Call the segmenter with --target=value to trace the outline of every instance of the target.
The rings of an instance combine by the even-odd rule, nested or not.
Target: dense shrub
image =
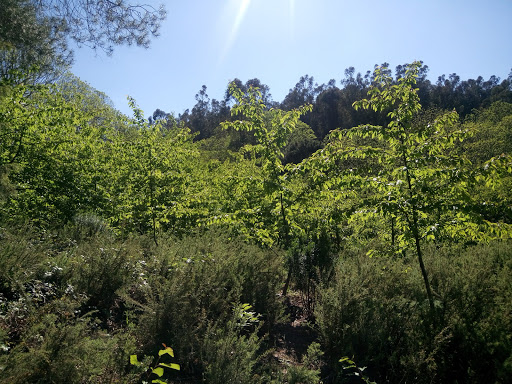
[[[369,258],[365,255],[341,257],[332,283],[322,287],[316,313],[322,339],[334,366],[341,356],[354,356],[361,366],[368,366],[368,375],[378,382],[429,382],[505,382],[511,373],[511,338],[512,330],[510,313],[512,292],[510,277],[512,262],[512,253],[509,249],[510,244],[497,243],[490,246],[481,246],[468,248],[430,249],[426,257],[436,298],[437,320],[429,318],[427,298],[422,288],[421,276],[414,263],[409,264],[407,259]]]
[[[233,312],[240,303],[249,303],[254,312],[260,315],[259,321],[263,331],[281,318],[283,306],[278,299],[277,294],[283,281],[283,261],[281,256],[223,235],[216,231],[178,241],[160,241],[160,246],[147,254],[145,259],[139,263],[139,281],[124,293],[123,298],[132,305],[134,319],[138,318],[137,331],[141,344],[146,354],[152,354],[162,342],[173,346],[184,371],[196,374],[208,372],[209,377],[217,377],[213,370],[226,364],[236,364],[237,358],[247,362],[247,354],[253,357],[259,343],[255,337],[256,328],[249,327],[238,333],[232,330]],[[212,351],[212,344],[217,349],[228,348],[231,352],[226,357],[234,361],[220,361],[221,355],[214,357],[206,351]],[[242,355],[234,358],[235,351],[243,351],[242,344],[248,347]]]
[[[44,263],[46,258],[45,251],[29,227],[25,227],[20,230],[8,230],[4,228],[0,228],[0,293],[9,296],[13,294],[24,282],[28,281],[40,263]]]
[[[0,249],[2,292],[0,307],[0,364],[5,382],[99,382],[120,379],[131,380],[126,371],[129,354],[137,351],[151,357],[163,342],[174,347],[183,374],[206,378],[208,382],[217,382],[250,383],[258,380],[255,375],[259,356],[263,351],[262,338],[271,326],[282,318],[283,310],[277,294],[284,279],[283,257],[280,253],[262,249],[214,232],[178,240],[163,238],[157,248],[149,238],[141,237],[117,241],[111,233],[100,230],[87,231],[90,223],[79,222],[66,228],[56,236],[48,234],[26,235],[4,231]]]
[[[224,323],[213,322],[207,329],[204,340],[201,359],[205,367],[204,377],[207,383],[214,384],[237,383],[258,384],[260,377],[254,373],[254,369],[257,364],[262,340],[258,336],[257,329],[252,326],[259,320],[250,310],[248,304],[236,305],[233,309],[231,317]]]
[[[134,279],[137,260],[143,257],[140,245],[132,241],[117,242],[99,235],[85,242],[81,242],[69,252],[68,263],[69,283],[73,290],[87,296],[87,309],[99,311],[98,315],[105,319],[110,318],[113,307],[119,304],[118,290],[131,284]]]
[[[107,382],[118,381],[120,377],[127,377],[125,371],[127,354],[134,349],[133,337],[127,332],[116,332],[100,322],[104,312],[112,306],[115,290],[127,281],[126,270],[128,265],[126,254],[121,252],[105,254],[99,250],[106,245],[115,246],[113,239],[91,235],[86,241],[73,241],[59,234],[22,227],[2,230],[0,245],[0,277],[2,286],[0,300],[0,383],[62,383]],[[124,260],[124,268],[120,267],[119,259]]]
[[[125,375],[126,355],[135,348],[132,339],[128,334],[118,333],[114,335],[100,330],[94,320],[88,316],[80,315],[79,307],[80,303],[65,297],[61,297],[37,308],[33,308],[25,317],[18,314],[18,319],[24,319],[23,331],[9,353],[0,356],[0,364],[2,371],[0,377],[0,383],[85,383],[89,382],[102,383],[117,381]]]

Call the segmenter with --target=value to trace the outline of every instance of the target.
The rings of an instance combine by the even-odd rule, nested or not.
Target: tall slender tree
[[[478,209],[480,202],[472,201],[470,191],[475,182],[491,186],[498,181],[497,175],[501,172],[510,171],[510,160],[504,157],[492,159],[481,168],[472,167],[464,155],[457,153],[456,143],[465,139],[472,134],[458,124],[458,116],[455,111],[443,113],[437,116],[434,121],[415,123],[415,118],[421,107],[415,86],[421,63],[415,62],[407,67],[401,78],[394,82],[387,68],[376,68],[374,82],[368,92],[368,98],[354,103],[355,108],[386,112],[390,122],[385,126],[362,125],[348,130],[336,130],[331,133],[329,144],[303,165],[314,172],[325,172],[327,163],[331,177],[324,177],[323,187],[336,191],[340,190],[355,198],[355,207],[349,215],[363,221],[390,218],[392,236],[391,244],[395,250],[400,252],[409,251],[415,254],[423,279],[430,309],[435,322],[436,308],[433,289],[424,260],[424,243],[452,237],[476,239],[492,236],[510,236],[511,230],[510,225],[485,221]],[[353,166],[339,169],[340,161],[347,162]]]

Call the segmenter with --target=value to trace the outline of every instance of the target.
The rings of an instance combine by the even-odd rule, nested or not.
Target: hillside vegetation
[[[121,115],[105,96],[70,74],[50,83],[18,81],[32,77],[29,71],[11,72],[0,80],[0,383],[326,383],[507,383],[512,375],[512,97],[511,78],[461,81],[455,74],[432,85],[426,78],[427,67],[418,62],[397,67],[394,77],[385,64],[362,76],[349,68],[340,89],[334,83],[318,86],[306,75],[280,104],[271,100],[268,87],[257,80],[230,83],[224,101],[209,100],[204,86],[193,109],[177,117],[157,109],[148,121],[131,98],[132,117]],[[290,298],[296,303],[315,340],[290,362],[276,357],[281,329],[291,321]]]

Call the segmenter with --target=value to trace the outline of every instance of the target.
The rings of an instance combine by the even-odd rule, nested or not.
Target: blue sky
[[[157,107],[167,112],[181,113],[195,104],[195,95],[204,83],[211,99],[221,99],[229,81],[239,77],[243,82],[256,77],[269,86],[274,100],[281,101],[304,74],[312,75],[319,84],[335,79],[338,85],[347,67],[354,66],[357,72],[365,72],[377,64],[388,62],[391,67],[421,59],[430,68],[429,77],[433,82],[442,74],[456,73],[463,79],[496,76],[506,78],[512,69],[512,0],[390,0],[386,1],[366,0],[352,1],[330,0],[172,0],[164,2],[169,15],[162,25],[160,37],[153,40],[148,50],[138,47],[116,47],[112,58],[86,48],[76,49],[73,73],[110,97],[118,109],[125,113],[130,113],[126,97],[133,96],[148,117]],[[158,4],[158,0],[140,2]]]

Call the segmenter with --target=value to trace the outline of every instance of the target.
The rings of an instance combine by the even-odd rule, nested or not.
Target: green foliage
[[[249,87],[245,95],[234,83],[230,85],[229,91],[238,102],[231,110],[232,116],[241,116],[244,120],[237,120],[221,123],[224,130],[229,128],[239,131],[253,132],[257,145],[247,145],[242,149],[261,169],[261,181],[263,189],[260,193],[260,200],[249,201],[249,206],[228,214],[227,218],[233,221],[241,219],[243,223],[262,228],[256,234],[256,239],[263,243],[271,245],[278,239],[286,245],[289,241],[290,232],[289,213],[291,198],[291,193],[287,186],[287,173],[283,164],[284,150],[302,115],[311,110],[311,105],[306,105],[290,111],[283,111],[279,109],[267,109],[263,101],[261,94],[257,88]]]
[[[376,384],[376,383],[370,380],[364,373],[365,367],[360,368],[357,365],[354,361],[349,358],[345,356],[346,357],[342,357],[339,361],[342,365],[345,372],[345,375],[350,376],[354,376],[360,378],[361,381],[367,384]]]
[[[403,76],[395,84],[386,68],[376,68],[374,82],[368,92],[369,98],[354,103],[355,108],[387,113],[389,121],[386,127],[380,126],[364,125],[345,131],[333,131],[330,136],[331,142],[303,165],[304,169],[310,172],[313,180],[329,190],[336,190],[331,195],[334,199],[351,198],[355,203],[348,213],[349,222],[360,225],[365,222],[391,222],[390,250],[400,253],[410,250],[416,254],[433,316],[435,311],[433,294],[422,254],[422,243],[444,240],[448,238],[480,240],[496,237],[508,237],[511,232],[508,225],[491,223],[481,217],[477,202],[471,199],[471,187],[478,182],[492,188],[500,172],[507,172],[507,159],[492,159],[481,169],[473,169],[466,157],[455,152],[456,144],[465,140],[471,133],[458,123],[458,115],[454,112],[442,113],[433,122],[414,121],[420,109],[418,90],[414,88],[421,63],[416,62],[407,67]],[[348,160],[354,163],[339,170],[337,165]],[[324,176],[324,172],[333,177]]]
[[[11,316],[18,316],[17,321],[24,323],[22,331],[16,344],[10,349],[8,354],[0,355],[0,364],[2,368],[1,383],[24,383],[28,382],[47,383],[63,382],[72,383],[80,383],[85,381],[106,382],[110,380],[118,380],[124,369],[122,359],[126,350],[133,349],[133,341],[129,335],[110,335],[104,332],[94,330],[94,322],[87,316],[79,316],[77,310],[77,303],[67,298],[63,297],[28,312],[26,318],[14,313],[12,306],[7,313]]]
[[[136,231],[143,233],[152,233],[154,239],[161,228],[179,233],[195,225],[196,218],[189,209],[195,202],[193,192],[190,188],[192,178],[198,170],[194,170],[195,160],[198,154],[191,143],[193,137],[187,129],[178,127],[172,130],[163,130],[160,122],[150,125],[144,119],[135,103],[132,99],[130,103],[134,111],[134,117],[126,133],[113,131],[108,137],[110,142],[105,143],[105,157],[106,163],[100,171],[104,174],[110,170],[115,169],[110,178],[102,180],[100,188],[105,198],[104,214],[114,226],[121,227],[125,232]]]
[[[54,24],[64,24],[67,37],[72,39],[80,46],[84,45],[94,49],[103,49],[106,53],[111,54],[115,45],[135,45],[148,48],[152,36],[158,36],[160,25],[167,15],[163,4],[156,8],[146,4],[128,3],[122,0],[111,3],[102,0],[91,4],[75,0],[65,0],[63,1],[49,1],[36,3],[39,12],[51,18]]]
[[[264,329],[273,325],[282,318],[282,305],[276,295],[283,278],[283,261],[280,255],[245,244],[239,239],[231,239],[217,231],[211,231],[202,235],[190,236],[178,241],[160,241],[160,246],[139,262],[138,279],[122,293],[123,300],[131,305],[138,318],[137,330],[142,344],[148,353],[162,340],[168,340],[180,357],[182,370],[200,374],[204,362],[216,358],[216,367],[230,362],[218,360],[224,355],[210,356],[218,343],[225,343],[238,350],[238,342],[247,346],[246,354],[252,355],[260,342],[253,324],[261,319],[256,314],[260,314]],[[249,358],[243,354],[238,357],[243,360]],[[248,334],[253,336],[241,337]]]
[[[421,81],[421,62],[403,68],[395,82],[386,68],[378,68],[373,78],[346,80],[357,95],[369,86],[369,96],[354,105],[387,119],[382,126],[367,125],[332,132],[326,146],[298,164],[299,154],[318,145],[309,126],[301,122],[310,105],[287,111],[269,108],[258,88],[230,86],[229,94],[238,101],[221,133],[203,142],[161,111],[148,123],[132,99],[133,119],[116,112],[106,96],[69,74],[55,86],[23,85],[4,78],[0,84],[0,344],[0,382],[99,382],[172,381],[175,365],[153,360],[175,352],[159,346],[162,340],[171,343],[180,357],[180,374],[193,381],[251,383],[275,381],[319,383],[321,368],[336,382],[374,378],[380,382],[505,382],[512,372],[510,256],[510,175],[509,104],[498,102],[460,123],[456,112],[421,111],[416,83]],[[277,294],[285,277],[285,260],[290,281],[301,291],[303,310],[318,331],[329,362],[325,367],[319,343],[312,343],[301,364],[283,370],[270,360],[266,337],[283,318],[283,301]],[[197,106],[208,104],[205,87]],[[477,244],[500,238],[502,243]],[[409,257],[414,253],[420,268]]]
[[[299,121],[295,130],[291,132],[287,143],[283,151],[283,161],[285,164],[292,163],[300,163],[303,159],[308,157],[321,147],[320,143],[313,131],[309,126],[301,121]]]
[[[309,369],[302,365],[292,366],[294,365],[288,367],[287,376],[287,383],[292,384],[316,384],[320,383],[319,371]]]
[[[301,365],[290,365],[287,369],[287,384],[316,384],[320,383],[320,360],[323,354],[320,348],[320,344],[314,341],[308,348],[306,353],[303,357]]]
[[[0,169],[9,171],[8,176],[14,190],[8,197],[10,203],[3,208],[2,214],[12,219],[29,218],[37,222],[45,223],[62,224],[70,220],[78,211],[80,206],[88,205],[90,197],[94,196],[89,161],[95,155],[94,143],[100,143],[101,137],[97,128],[88,124],[86,115],[80,111],[78,104],[69,103],[55,87],[45,86],[31,86],[18,85],[10,87],[9,96],[0,100],[0,126],[2,126],[2,140],[0,146]]]
[[[369,258],[362,252],[344,254],[337,265],[332,282],[322,287],[315,313],[323,344],[333,364],[339,360],[339,356],[353,356],[360,366],[366,366],[365,374],[378,382],[395,382],[402,380],[409,382],[479,382],[487,380],[491,382],[502,382],[509,375],[510,343],[510,310],[503,307],[510,302],[510,282],[504,283],[510,271],[510,244],[497,242],[489,246],[474,246],[465,249],[459,246],[441,251],[431,247],[427,248],[424,259],[429,263],[432,288],[436,292],[435,305],[441,315],[437,327],[433,328],[428,319],[429,307],[427,295],[421,285],[420,272],[408,260],[379,257]],[[339,366],[340,381],[347,372]]]
[[[3,0],[0,12],[0,79],[10,79],[17,83],[52,82],[71,63],[72,57],[68,50],[67,42],[64,36],[65,25],[52,18],[43,16],[38,11],[36,3],[26,0]]]
[[[176,370],[180,371],[180,365],[175,363],[168,364],[159,361],[163,355],[168,355],[174,358],[174,352],[172,348],[162,344],[164,348],[160,350],[159,349],[157,361],[151,366],[147,364],[148,359],[143,359],[143,362],[140,362],[137,357],[137,355],[130,355],[130,364],[138,368],[138,370],[142,372],[146,379],[150,379],[152,374],[159,378],[163,376],[165,371],[164,368]],[[151,383],[167,384],[167,382],[160,379],[152,379]],[[147,383],[149,382],[143,379],[142,383]]]
[[[233,309],[232,317],[228,319],[226,324],[211,324],[206,331],[202,359],[205,365],[205,371],[204,376],[207,382],[212,384],[233,383],[258,383],[258,378],[255,374],[255,366],[258,360],[258,352],[260,349],[262,340],[258,336],[257,332],[258,328],[253,328],[247,332],[247,328],[258,321],[253,312],[247,312],[252,307],[247,304],[236,304]]]
[[[104,220],[93,214],[79,214],[74,217],[72,221],[65,229],[66,234],[74,240],[77,241],[93,238],[95,236],[103,234],[104,235],[113,235],[112,231],[109,227]]]
[[[30,238],[34,235],[30,227],[25,226],[18,231],[12,231],[0,227],[0,291],[4,294],[9,295],[16,291],[33,276],[38,265],[45,262],[45,250],[38,243],[37,238]],[[24,236],[19,235],[24,232]]]
[[[123,244],[113,242],[108,238],[100,235],[88,241],[79,243],[75,248],[68,252],[67,270],[70,275],[69,282],[74,290],[87,296],[87,305],[90,310],[98,310],[100,318],[107,319],[111,316],[111,312],[119,300],[118,291],[130,284],[135,273],[135,262],[134,257],[138,256],[138,247],[127,242]]]
[[[186,375],[198,377],[203,374],[220,383],[229,371],[240,382],[251,382],[258,368],[257,359],[263,349],[261,332],[282,318],[282,306],[276,294],[283,279],[282,257],[236,240],[231,240],[217,232],[186,238],[180,241],[163,239],[157,248],[146,238],[118,241],[110,233],[98,232],[70,238],[76,232],[71,226],[56,234],[42,234],[27,235],[3,230],[1,259],[8,274],[2,275],[2,288],[0,298],[0,343],[3,349],[0,360],[7,382],[23,382],[24,378],[47,377],[55,382],[118,381],[122,377],[131,382],[141,375],[124,371],[128,354],[135,353],[134,337],[142,354],[152,356],[159,339],[171,340],[181,358],[180,365]]]
[[[52,82],[72,63],[72,51],[68,46],[68,38],[72,39],[80,45],[85,45],[95,49],[100,48],[111,55],[114,45],[129,44],[136,44],[140,46],[149,46],[150,36],[156,36],[161,23],[166,14],[163,5],[156,9],[147,5],[127,4],[123,1],[87,3],[73,0],[52,1],[4,0],[0,9],[0,79],[9,78],[19,83]]]
[[[488,108],[479,111],[472,116],[463,124],[465,128],[474,131],[474,137],[462,144],[462,148],[473,164],[490,167],[492,163],[485,163],[494,158],[499,160],[504,154],[509,156],[512,151],[512,104],[503,102],[495,102]],[[489,188],[488,185],[483,184],[477,187],[472,193],[475,197],[475,201],[480,202],[479,208],[483,216],[487,220],[494,222],[502,221],[508,223],[512,223],[512,203],[509,193],[512,181],[511,176],[503,171],[493,176],[499,183],[493,184],[493,188]]]

